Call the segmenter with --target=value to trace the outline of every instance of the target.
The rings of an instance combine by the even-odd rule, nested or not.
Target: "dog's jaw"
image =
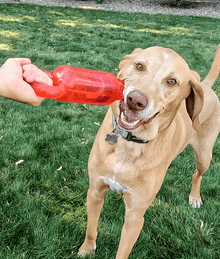
[[[146,124],[150,124],[161,112],[160,110],[154,108],[153,102],[150,102],[146,109],[142,110],[144,111],[134,113],[128,108],[125,102],[120,102],[119,109],[120,110],[118,122],[120,126],[126,130],[132,131],[138,128],[142,125]]]

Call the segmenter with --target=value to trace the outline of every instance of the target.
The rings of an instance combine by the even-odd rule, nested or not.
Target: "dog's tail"
[[[207,85],[211,88],[218,77],[220,70],[220,45],[217,49],[211,68],[208,74],[204,80],[203,79],[203,83]]]

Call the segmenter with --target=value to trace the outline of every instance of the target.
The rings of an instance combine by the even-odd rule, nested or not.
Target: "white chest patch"
[[[102,177],[102,178],[104,181],[109,187],[112,191],[117,191],[124,192],[128,191],[128,189],[124,187],[118,182],[113,179],[109,179],[109,178]]]

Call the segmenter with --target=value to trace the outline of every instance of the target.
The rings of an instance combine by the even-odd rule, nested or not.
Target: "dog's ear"
[[[139,48],[135,49],[131,54],[128,55],[125,55],[122,60],[122,61],[133,58],[136,54],[140,53],[143,49]]]
[[[204,101],[204,93],[202,88],[200,84],[200,77],[197,72],[193,71],[191,71],[192,75],[191,79],[189,80],[189,84],[191,88],[190,94],[189,95],[186,99],[186,108],[190,118],[191,118],[193,124],[193,128],[198,131],[202,130],[201,129],[201,125],[199,119],[199,115],[201,112],[203,107]]]
[[[191,73],[193,76],[198,82],[199,84],[200,82],[200,76],[196,71],[192,70],[191,69]]]
[[[127,57],[128,58],[132,55],[140,53],[140,52],[144,50],[142,48],[138,48],[136,49],[129,55],[124,56],[123,60]]]
[[[129,55],[125,55],[120,63],[118,67],[118,75],[117,75],[119,79],[124,80],[125,78],[125,76],[123,72],[123,69],[129,66],[131,62],[132,58],[134,58],[137,54],[143,50],[144,49],[139,48],[137,49],[136,49]]]

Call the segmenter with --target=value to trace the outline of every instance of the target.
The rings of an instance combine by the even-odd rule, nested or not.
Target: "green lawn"
[[[6,259],[53,259],[77,258],[76,253],[84,239],[86,228],[86,195],[88,187],[87,162],[94,139],[108,108],[77,104],[63,103],[53,100],[45,100],[40,107],[33,107],[2,98],[0,98],[0,146],[1,150],[0,163],[0,258]],[[164,15],[134,14],[95,10],[86,10],[67,7],[51,7],[31,5],[0,4],[0,65],[9,57],[28,57],[38,66],[48,70],[52,70],[62,64],[100,70],[116,74],[115,70],[123,56],[130,53],[136,48],[145,48],[156,45],[172,48],[180,54],[188,63],[190,68],[199,72],[202,78],[208,73],[215,51],[220,42],[220,19],[186,16]],[[173,162],[169,169],[163,185],[154,202],[154,207],[150,207],[145,215],[145,224],[140,236],[129,258],[136,259],[171,259],[175,258],[190,259],[220,259],[220,136],[214,147],[213,158],[210,168],[203,178],[201,192],[204,204],[202,208],[197,210],[188,206],[187,201],[191,185],[191,177],[195,168],[193,151],[189,147]],[[108,192],[99,222],[96,254],[87,258],[107,259],[115,257],[120,238],[124,214],[124,206],[122,197],[112,192]],[[220,79],[215,84],[214,89],[220,98]],[[16,164],[20,159],[24,162]]]

